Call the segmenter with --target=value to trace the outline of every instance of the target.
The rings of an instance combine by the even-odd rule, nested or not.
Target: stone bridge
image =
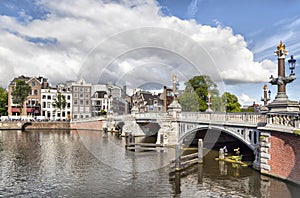
[[[116,122],[124,121],[123,133],[127,132],[132,133],[137,136],[142,135],[147,135],[147,131],[141,127],[151,123],[156,123],[160,125],[157,137],[157,143],[161,143],[165,145],[172,145],[182,141],[190,135],[200,130],[207,129],[212,129],[224,132],[236,138],[246,144],[250,148],[254,150],[257,144],[259,144],[259,132],[257,128],[259,126],[265,126],[267,122],[267,116],[259,113],[223,113],[213,112],[215,113],[207,112],[181,112],[176,114],[164,113],[137,113],[133,115],[121,116],[115,118]]]

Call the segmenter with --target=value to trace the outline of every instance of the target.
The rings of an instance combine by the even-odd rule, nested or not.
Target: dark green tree
[[[103,116],[107,114],[107,112],[103,109],[101,109],[99,113],[101,117],[102,116]]]
[[[183,93],[182,94],[178,96],[178,100],[182,108],[182,111],[195,112],[199,110],[198,98],[197,94],[193,91],[193,87],[191,85],[187,84],[185,89]]]
[[[64,110],[65,109],[67,104],[65,96],[63,95],[59,92],[58,93],[54,101],[52,104],[53,107],[57,109],[59,109],[60,113],[60,121],[62,118],[62,110]]]
[[[12,94],[11,92],[12,98],[13,103],[19,105],[21,110],[20,109],[20,114],[22,114],[23,107],[24,103],[25,102],[27,97],[31,92],[31,87],[23,80],[16,80],[16,84],[12,89]]]
[[[219,95],[219,90],[217,89],[217,85],[212,81],[210,77],[205,75],[200,75],[202,76],[196,76],[190,79],[186,84],[186,86],[191,86],[198,97],[199,110],[201,111],[205,111],[207,108],[207,100],[208,92],[210,92],[212,98],[220,96]]]
[[[234,95],[228,92],[224,92],[224,94],[222,96],[223,101],[227,102],[226,103],[226,112],[241,112],[241,108],[240,108],[241,106],[239,102],[238,103],[238,98]]]
[[[0,88],[0,116],[4,116],[7,115],[7,111],[8,99],[8,94],[7,90],[1,87]]]

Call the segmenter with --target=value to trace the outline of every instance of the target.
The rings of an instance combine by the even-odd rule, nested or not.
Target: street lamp
[[[293,55],[290,56],[292,57],[288,60],[289,66],[290,71],[291,69],[291,74],[294,74],[293,71],[295,69],[296,61],[293,57]]]

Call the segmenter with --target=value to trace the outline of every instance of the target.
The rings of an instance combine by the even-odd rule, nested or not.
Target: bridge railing
[[[267,122],[266,117],[266,115],[258,113],[235,113],[215,112],[211,113],[205,112],[182,112],[180,115],[179,113],[177,118],[183,121],[200,121],[214,123],[221,123],[246,124],[253,124],[255,125],[261,122],[261,123],[265,123]]]
[[[300,128],[300,125],[299,114],[295,114],[281,113],[269,113],[267,119],[267,124],[270,125],[286,127]]]
[[[159,112],[161,113],[136,113],[135,116],[136,119],[154,119],[159,120],[157,119],[162,119],[166,118],[168,114],[163,112]]]

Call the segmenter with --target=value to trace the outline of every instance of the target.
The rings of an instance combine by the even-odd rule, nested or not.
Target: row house
[[[82,78],[78,81],[69,81],[65,84],[68,88],[69,86],[72,93],[72,105],[71,103],[72,111],[72,119],[81,119],[91,117],[92,114],[91,109],[92,111],[91,100],[92,84],[88,83]]]
[[[163,107],[164,101],[160,94],[158,95],[152,94],[151,92],[142,90],[138,90],[140,91],[135,91],[132,99],[134,104],[138,109],[138,112],[142,113],[149,112],[160,112],[164,111],[164,105]]]
[[[48,120],[69,120],[71,117],[71,113],[72,95],[71,91],[69,91],[62,89],[62,83],[55,88],[42,89],[41,97],[41,115],[47,119]],[[66,108],[61,110],[53,107],[53,103],[56,99],[56,98],[59,92],[60,93],[65,97],[66,101]]]
[[[40,77],[27,77],[23,75],[20,76],[15,78],[10,82],[10,83],[8,87],[8,116],[37,116],[41,115],[41,90],[48,87],[48,83],[46,78]],[[23,110],[21,114],[21,107],[16,104],[13,103],[12,96],[11,94],[13,89],[16,85],[16,80],[24,80],[31,88],[31,92],[29,96],[27,98],[23,105]]]
[[[112,112],[119,115],[126,114],[129,112],[129,103],[126,99],[126,85],[122,88],[118,86],[109,83],[105,85],[92,85],[92,94],[91,98],[92,108],[92,116],[100,116],[102,111],[108,112]]]
[[[40,77],[30,77],[20,76],[12,80],[9,86],[8,116],[20,116],[20,107],[12,103],[12,98],[11,94],[13,86],[15,86],[17,80],[23,80],[30,86],[32,90],[31,94],[27,97],[26,104],[21,116],[27,116],[32,117],[41,116],[45,119],[50,120],[60,120],[81,119],[93,116],[99,116],[102,111],[108,112],[112,111],[116,114],[127,114],[129,111],[129,104],[126,98],[126,87],[119,87],[110,83],[103,85],[93,85],[87,82],[82,78],[78,81],[66,81],[65,83],[61,83],[54,87],[49,86],[46,78]],[[66,105],[65,109],[54,108],[53,103],[59,93],[65,97],[66,101]]]

